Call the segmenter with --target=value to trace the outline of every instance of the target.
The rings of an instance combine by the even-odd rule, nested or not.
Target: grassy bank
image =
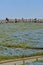
[[[2,46],[10,48],[19,48],[30,49],[42,50],[43,50],[43,47],[34,47],[27,45],[23,43],[17,44],[19,45],[15,44],[11,44],[3,43],[1,44],[0,45],[1,46]]]

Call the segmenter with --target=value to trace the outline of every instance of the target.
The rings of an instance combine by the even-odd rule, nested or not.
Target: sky
[[[23,18],[21,17],[26,18],[43,18],[43,0],[0,0],[0,19],[5,19],[6,17],[9,18]]]

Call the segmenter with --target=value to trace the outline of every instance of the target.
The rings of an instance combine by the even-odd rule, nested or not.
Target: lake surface
[[[21,48],[17,48],[11,49],[13,48],[8,48],[7,45],[12,46],[18,45],[17,46],[21,45],[28,46],[32,47],[43,48],[43,23],[6,23],[8,24],[4,23],[6,24],[0,24],[0,55],[15,55],[19,56],[23,55],[27,55],[35,53],[43,53],[43,50],[38,50],[26,49],[26,50]]]

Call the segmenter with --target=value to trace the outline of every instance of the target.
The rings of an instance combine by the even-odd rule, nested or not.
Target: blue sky
[[[23,18],[21,17],[26,18],[43,18],[43,0],[0,0],[0,19],[5,19],[6,17],[11,18]]]

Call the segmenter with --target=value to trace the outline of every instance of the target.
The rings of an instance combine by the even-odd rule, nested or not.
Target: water
[[[21,43],[22,46],[24,44],[26,46],[36,47],[39,48],[43,48],[43,23],[38,23],[40,24],[36,23],[10,23],[12,24],[8,23],[6,24],[0,24],[0,56],[1,54],[4,55],[16,55],[20,56],[25,54],[26,55],[32,54],[39,53],[41,52],[42,54],[43,50],[38,51],[36,50],[28,49],[26,50],[19,48],[18,49],[16,48],[17,49],[13,48],[15,49],[9,48],[8,49],[7,45],[11,46],[14,45],[12,46],[17,45],[18,47]],[[6,50],[5,48],[6,46]],[[18,50],[20,51],[17,51]]]

